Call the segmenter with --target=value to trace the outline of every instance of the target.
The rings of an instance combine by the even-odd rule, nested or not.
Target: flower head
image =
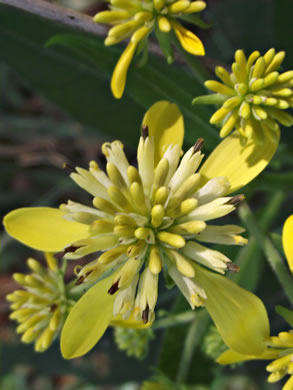
[[[254,51],[247,59],[242,49],[235,52],[235,61],[232,65],[232,72],[230,73],[224,68],[220,66],[216,67],[215,73],[221,81],[209,80],[205,82],[206,87],[217,93],[213,95],[199,97],[194,99],[193,103],[205,103],[210,104],[219,103],[223,103],[220,109],[217,110],[210,119],[210,124],[221,124],[220,137],[226,137],[235,129],[240,133],[244,140],[247,139],[262,145],[267,137],[273,142],[277,143],[279,139],[279,124],[290,127],[293,123],[293,116],[284,111],[293,105],[293,71],[288,71],[280,74],[280,67],[285,57],[285,53],[283,51],[276,53],[274,49],[270,49],[262,57],[258,51]]]
[[[154,31],[161,47],[170,64],[173,58],[170,41],[170,32],[173,30],[184,50],[194,55],[204,55],[204,48],[201,42],[197,36],[179,24],[176,19],[180,18],[196,24],[199,21],[191,15],[197,13],[205,9],[207,3],[197,0],[193,1],[187,0],[147,0],[143,1],[131,0],[110,0],[110,10],[100,12],[94,18],[95,22],[113,25],[109,32],[104,44],[108,46],[118,43],[126,38],[130,37],[130,41],[127,47],[121,56],[116,66],[112,77],[111,86],[113,94],[116,98],[121,98],[124,91],[128,69],[135,54],[147,49],[147,39],[151,32]]]
[[[107,160],[106,173],[100,169],[96,162],[90,162],[89,169],[77,168],[72,170],[71,177],[80,187],[92,195],[92,206],[84,205],[70,201],[60,206],[59,210],[47,208],[18,209],[8,214],[4,222],[7,230],[12,236],[36,249],[49,248],[53,251],[63,251],[64,258],[76,260],[91,254],[97,254],[97,258],[77,271],[77,284],[99,281],[84,294],[71,311],[62,331],[61,346],[64,356],[71,358],[84,354],[97,342],[111,322],[117,325],[122,321],[134,327],[149,326],[154,319],[154,312],[158,296],[158,286],[159,276],[163,268],[185,296],[192,308],[202,305],[206,306],[226,344],[234,347],[241,352],[262,351],[264,347],[263,342],[269,332],[267,316],[262,303],[256,296],[242,289],[222,275],[228,270],[238,270],[223,253],[206,247],[206,243],[233,245],[243,245],[248,241],[240,235],[244,229],[235,225],[215,225],[212,221],[231,213],[242,199],[243,195],[229,196],[230,192],[246,184],[262,170],[268,161],[261,149],[257,149],[253,161],[246,162],[250,148],[243,153],[238,154],[239,140],[236,136],[226,140],[214,151],[201,168],[203,139],[198,140],[182,157],[181,147],[183,139],[183,119],[177,107],[167,102],[157,102],[146,114],[137,152],[138,167],[130,165],[119,141],[104,144],[102,150]],[[229,156],[229,164],[223,164],[221,160],[224,155]],[[269,145],[264,153],[271,153],[275,148]]]
[[[30,258],[26,262],[32,272],[27,275],[16,273],[13,276],[15,280],[23,289],[16,290],[12,293],[7,295],[6,299],[11,302],[10,306],[12,310],[10,318],[18,322],[17,333],[22,333],[21,342],[28,343],[34,342],[36,352],[42,352],[49,348],[53,341],[61,332],[62,326],[68,313],[69,308],[76,302],[69,301],[66,296],[63,282],[63,278],[60,274],[56,260],[52,254],[47,253],[45,256],[47,262],[48,268],[43,267],[37,260]]]

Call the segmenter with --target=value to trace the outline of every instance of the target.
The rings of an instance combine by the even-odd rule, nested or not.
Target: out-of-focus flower
[[[293,273],[293,214],[286,219],[283,229],[282,236],[282,238],[283,246],[286,258],[291,272]]]
[[[49,348],[53,341],[61,332],[62,326],[68,313],[69,309],[75,302],[67,299],[66,292],[63,280],[63,276],[58,267],[57,261],[52,254],[46,252],[45,257],[47,262],[48,268],[43,267],[36,259],[29,258],[26,263],[33,273],[26,275],[17,272],[13,276],[14,280],[24,289],[16,290],[5,298],[12,303],[10,306],[12,311],[10,318],[18,322],[17,333],[22,333],[21,342],[28,343],[34,342],[34,347],[37,352],[42,352]]]
[[[93,207],[70,201],[59,209],[43,208],[26,208],[13,211],[5,217],[4,224],[9,234],[26,244],[35,248],[63,252],[66,259],[79,259],[89,254],[104,251],[98,258],[78,270],[78,283],[99,281],[84,294],[71,311],[64,326],[61,337],[61,347],[64,357],[71,358],[82,355],[92,348],[104,333],[110,322],[119,326],[119,320],[133,327],[149,326],[154,318],[154,310],[157,302],[159,273],[165,269],[193,308],[204,304],[209,312],[226,344],[242,353],[263,352],[265,338],[269,336],[269,327],[266,311],[261,301],[255,296],[221,275],[227,270],[238,270],[223,253],[208,248],[205,243],[233,245],[243,245],[247,240],[241,236],[243,229],[234,225],[211,225],[211,220],[220,218],[232,212],[243,198],[243,195],[229,196],[228,194],[249,182],[264,168],[274,148],[273,144],[264,150],[258,148],[252,162],[247,160],[249,148],[243,153],[237,153],[240,145],[237,135],[225,140],[215,150],[199,170],[199,166],[203,158],[201,151],[203,140],[199,140],[180,159],[184,128],[182,115],[175,105],[162,101],[152,106],[145,116],[137,153],[138,169],[128,163],[121,143],[117,141],[103,145],[102,150],[107,160],[106,173],[99,169],[97,163],[91,161],[89,170],[78,168],[72,170],[71,177],[78,185],[93,196]],[[228,155],[229,165],[224,163]]]
[[[268,382],[273,383],[278,381],[287,375],[291,375],[283,387],[283,390],[292,390],[293,386],[293,354],[292,350],[293,346],[293,331],[279,333],[278,336],[271,337],[269,341],[267,341],[267,346],[263,353],[256,355],[244,355],[229,349],[221,355],[217,360],[218,363],[225,365],[250,360],[273,360],[266,368],[269,373]]]
[[[206,6],[206,2],[197,0],[193,1],[187,0],[147,0],[143,1],[133,0],[110,0],[110,10],[100,12],[94,18],[94,22],[109,24],[113,26],[109,31],[105,43],[107,46],[116,44],[129,37],[130,41],[117,63],[112,77],[111,86],[113,94],[116,98],[121,98],[124,92],[128,68],[135,54],[139,54],[145,50],[147,51],[147,43],[148,37],[152,31],[154,31],[162,50],[170,64],[173,60],[173,57],[170,40],[172,31],[174,31],[183,49],[192,54],[201,56],[205,54],[204,48],[199,38],[193,33],[185,28],[176,21],[180,19],[186,20],[190,23],[198,24],[198,19],[193,17],[193,14],[204,10]]]
[[[148,351],[149,342],[154,336],[153,332],[150,328],[142,329],[138,329],[128,328],[116,326],[114,329],[114,338],[117,345],[120,350],[124,350],[128,356],[134,356],[139,359],[143,359],[146,355]]]
[[[225,68],[218,66],[215,70],[216,74],[221,81],[209,80],[205,82],[206,87],[217,93],[215,94],[197,97],[193,101],[194,104],[222,104],[221,108],[216,111],[210,119],[210,124],[221,124],[220,137],[226,137],[235,129],[242,135],[244,140],[247,139],[259,144],[263,144],[268,137],[272,142],[278,143],[279,139],[279,124],[290,127],[293,123],[293,116],[284,111],[293,105],[293,70],[282,73],[280,73],[280,67],[285,57],[285,52],[283,51],[276,53],[274,49],[270,49],[262,57],[258,51],[254,51],[247,59],[242,49],[235,52],[235,61],[232,65],[232,71],[230,74]]]

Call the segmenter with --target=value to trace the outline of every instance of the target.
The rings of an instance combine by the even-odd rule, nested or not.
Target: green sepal
[[[175,286],[175,282],[173,280],[170,276],[167,269],[165,268],[163,268],[163,274],[165,282],[165,285],[167,289],[171,289]]]
[[[183,20],[199,27],[203,29],[208,29],[212,27],[212,23],[206,23],[206,22],[202,20],[200,16],[195,14],[182,14],[184,15],[180,15],[180,19],[184,19]]]
[[[192,105],[199,104],[222,104],[227,100],[227,96],[217,93],[216,94],[212,94],[199,96],[194,98],[192,101]]]
[[[154,33],[155,31],[155,35],[159,43],[159,45],[162,51],[166,58],[168,64],[172,64],[174,60],[174,56],[173,51],[171,44],[170,33],[166,33],[161,31],[156,22]]]
[[[292,327],[293,327],[293,310],[286,308],[282,306],[279,305],[275,307],[275,311]]]

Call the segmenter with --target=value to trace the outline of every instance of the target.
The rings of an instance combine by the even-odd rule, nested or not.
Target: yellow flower
[[[286,219],[283,229],[282,236],[282,238],[283,246],[287,261],[291,272],[293,272],[293,214]]]
[[[125,87],[128,69],[135,54],[147,49],[147,40],[153,29],[169,64],[173,57],[170,41],[171,31],[173,30],[184,50],[192,54],[201,56],[205,54],[204,48],[199,38],[194,34],[180,25],[176,20],[178,17],[191,23],[197,23],[197,19],[192,14],[197,13],[205,9],[206,5],[204,1],[197,0],[193,1],[187,0],[147,0],[143,1],[131,0],[110,0],[110,10],[100,12],[94,18],[94,22],[109,24],[113,26],[109,31],[105,43],[106,46],[117,44],[126,38],[130,37],[130,41],[117,63],[112,76],[111,87],[114,96],[118,99],[122,97]]]
[[[22,333],[21,342],[28,343],[34,342],[34,347],[37,352],[42,352],[49,348],[53,341],[60,333],[69,309],[75,302],[67,299],[65,288],[63,281],[63,275],[61,274],[56,260],[52,254],[46,252],[45,256],[48,268],[43,267],[36,259],[29,258],[26,263],[33,273],[27,275],[16,273],[13,276],[15,280],[23,289],[17,290],[6,296],[6,299],[11,302],[12,313],[9,318],[18,321],[17,333]]]
[[[244,355],[232,350],[228,350],[219,356],[217,362],[224,365],[249,360],[255,360],[259,359],[264,360],[273,360],[266,368],[269,373],[268,382],[273,383],[278,381],[287,375],[291,375],[283,387],[283,390],[293,390],[293,354],[292,350],[293,346],[293,331],[279,333],[278,336],[272,337],[268,340],[266,349],[260,355]]]
[[[267,342],[267,347],[261,354],[253,355],[245,355],[230,349],[221,354],[217,361],[219,364],[230,364],[248,360],[273,360],[266,368],[269,373],[268,382],[273,383],[278,381],[287,375],[291,375],[283,387],[283,390],[293,390],[293,329],[288,332],[281,332],[276,336],[271,337]],[[283,245],[285,253],[291,271],[292,273],[293,248],[292,244],[293,232],[293,216],[291,215],[285,222],[282,235]],[[291,310],[280,307],[278,311],[279,314],[292,325],[292,316],[293,312]]]
[[[184,295],[192,308],[205,305],[227,345],[242,353],[261,353],[264,348],[264,340],[269,336],[269,326],[266,312],[262,303],[257,297],[221,275],[228,269],[237,269],[222,252],[207,248],[204,243],[243,245],[247,240],[241,236],[243,229],[234,225],[215,226],[209,222],[233,212],[243,195],[229,196],[231,192],[247,184],[264,168],[275,151],[276,145],[268,142],[265,149],[251,144],[240,154],[241,142],[237,134],[225,139],[214,151],[201,168],[203,139],[198,140],[183,156],[180,161],[184,130],[182,116],[176,105],[161,101],[152,106],[145,116],[137,153],[138,167],[130,166],[119,141],[104,144],[102,150],[107,160],[106,173],[99,168],[96,162],[91,162],[88,170],[78,167],[72,170],[71,177],[78,185],[93,196],[93,206],[87,206],[71,201],[60,206],[60,210],[48,208],[29,208],[12,211],[3,220],[8,233],[23,243],[39,250],[62,251],[66,259],[79,259],[87,255],[103,251],[100,256],[77,271],[77,283],[99,281],[84,294],[71,311],[65,323],[61,337],[61,350],[66,359],[83,355],[95,345],[110,324],[137,327],[149,326],[153,320],[158,293],[159,275],[164,268]]]
[[[215,94],[194,98],[193,104],[213,104],[222,103],[221,108],[216,111],[210,119],[210,123],[221,125],[220,137],[227,137],[235,128],[241,134],[244,140],[251,140],[258,144],[264,144],[267,137],[273,142],[278,143],[279,139],[279,124],[290,127],[293,123],[293,116],[283,111],[293,106],[293,70],[282,73],[280,73],[279,69],[285,57],[285,53],[283,51],[276,53],[274,49],[270,49],[262,57],[258,51],[254,51],[247,59],[242,49],[235,52],[235,61],[232,65],[232,72],[230,73],[224,68],[220,66],[216,67],[215,72],[221,82],[213,80],[209,80],[205,82],[206,87],[217,93]]]

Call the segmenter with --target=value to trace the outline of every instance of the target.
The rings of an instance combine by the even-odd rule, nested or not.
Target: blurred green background
[[[213,25],[210,29],[196,31],[206,46],[206,56],[199,60],[191,58],[189,68],[178,51],[174,66],[168,66],[154,44],[148,64],[142,68],[133,65],[130,70],[124,98],[118,102],[112,97],[109,86],[112,69],[123,47],[105,48],[103,44],[103,28],[90,31],[90,21],[85,21],[83,26],[87,31],[77,29],[78,11],[91,15],[105,8],[105,4],[95,0],[62,0],[52,2],[69,8],[46,19],[0,2],[0,153],[1,165],[0,184],[1,216],[16,207],[45,205],[55,206],[68,199],[89,203],[87,195],[78,189],[61,168],[63,162],[86,167],[89,160],[96,159],[103,165],[104,161],[100,151],[101,144],[106,140],[117,138],[124,142],[130,161],[135,162],[140,126],[144,112],[157,100],[166,99],[176,102],[184,114],[186,130],[186,146],[191,144],[199,137],[204,137],[206,154],[219,142],[218,131],[207,123],[213,108],[191,106],[191,101],[195,96],[206,93],[202,81],[208,77],[214,78],[212,69],[219,64],[227,66],[232,63],[235,50],[241,48],[248,54],[254,50],[264,52],[271,47],[288,52],[283,68],[288,70],[293,66],[292,27],[293,0],[210,0],[202,18]],[[155,331],[146,358],[138,360],[118,350],[113,338],[113,330],[109,329],[97,347],[85,357],[69,361],[62,360],[57,341],[45,354],[36,354],[31,345],[20,344],[13,322],[8,320],[9,308],[4,296],[17,287],[11,277],[12,272],[26,272],[25,260],[29,255],[40,259],[40,255],[13,241],[3,231],[1,235],[0,286],[0,390],[13,390],[76,390],[110,389],[137,390],[141,382],[153,375],[155,367],[170,378],[174,378],[187,325],[171,328],[165,333],[161,330]],[[231,369],[218,367],[201,347],[195,354],[189,381],[190,390],[252,390],[281,389],[281,384],[267,385],[265,363],[253,362]],[[273,222],[272,230],[278,234],[286,217],[293,212],[292,183],[276,181],[270,172],[276,175],[292,171],[293,161],[293,131],[287,128],[282,131],[282,143],[269,169],[247,188],[248,200],[257,216],[261,215],[267,203],[277,191],[284,191],[284,205]],[[279,304],[288,305],[281,289],[259,251],[255,251],[255,263],[242,285],[250,285],[264,301],[271,317],[273,332],[287,329],[287,325],[274,314],[274,305]],[[162,289],[158,306],[158,310],[188,310],[187,304],[176,298],[177,291]],[[61,33],[63,44],[46,47],[48,40]],[[239,249],[225,249],[224,253],[235,258]],[[237,215],[233,215],[231,222],[237,221]]]

